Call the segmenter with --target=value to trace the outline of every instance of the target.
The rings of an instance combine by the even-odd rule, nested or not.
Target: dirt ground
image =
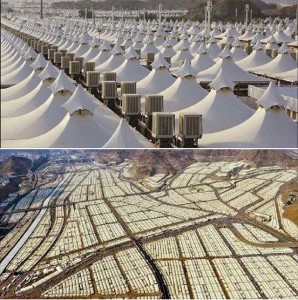
[[[283,214],[283,218],[284,217],[290,220],[298,226],[298,202],[295,203],[291,205],[286,208]]]
[[[297,225],[298,225],[298,203],[297,201],[291,205],[288,206],[285,210],[283,216],[284,217],[290,220]],[[289,193],[293,193],[294,191],[294,194],[298,195],[298,183],[294,183],[289,186],[283,191],[283,202],[285,203],[288,201]]]

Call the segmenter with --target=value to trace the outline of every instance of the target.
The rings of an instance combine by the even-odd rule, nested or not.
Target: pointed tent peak
[[[30,46],[26,52],[23,56],[26,60],[29,59],[33,58],[34,60],[38,55],[32,47]]]
[[[197,51],[198,54],[208,54],[208,50],[203,42],[202,44],[201,42],[201,44]]]
[[[196,75],[196,71],[192,68],[191,63],[191,61],[187,59],[185,59],[183,64],[181,68],[177,71],[176,70],[176,75],[181,78],[190,77],[195,77]]]
[[[219,72],[213,81],[209,84],[211,88],[212,88],[217,91],[228,88],[232,90],[234,89],[235,84],[234,82],[230,80],[228,76],[225,76],[223,69],[221,68]]]
[[[239,40],[237,36],[236,38],[232,44],[233,47],[237,48],[242,47],[242,44]]]
[[[34,70],[38,69],[42,69],[45,68],[48,62],[40,52],[37,57],[33,63],[32,62],[31,66]]]
[[[154,61],[151,65],[153,69],[167,68],[167,70],[170,66],[170,64],[165,60],[160,52],[156,54],[155,53]]]
[[[142,148],[147,147],[145,148],[153,147],[153,145],[141,135],[131,127],[128,125],[127,121],[121,118],[121,119],[117,128],[113,134],[103,147],[104,148]]]
[[[51,61],[48,61],[47,64],[44,69],[38,76],[43,80],[50,78],[57,78],[59,74],[59,70],[53,65]]]
[[[232,54],[227,45],[226,45],[223,50],[219,53],[218,57],[223,58],[231,58],[232,56]]]
[[[133,46],[130,46],[127,50],[126,48],[125,55],[124,53],[125,58],[129,60],[132,59],[139,59],[140,55],[134,50]]]
[[[281,47],[280,47],[278,51],[280,54],[284,54],[289,53],[289,49],[286,43],[284,42]]]
[[[64,70],[60,70],[58,77],[56,79],[48,88],[55,94],[60,91],[69,91],[72,93],[75,91],[76,87],[74,84],[74,82],[65,74]]]
[[[210,38],[208,41],[209,44],[212,44],[217,43],[217,42],[214,36],[212,34]]]
[[[263,46],[260,40],[257,40],[257,41],[253,47],[254,50],[263,50]]]
[[[93,37],[92,41],[88,44],[92,47],[97,47],[101,45],[101,42],[98,38],[94,37]]]
[[[267,43],[277,43],[277,41],[273,35],[272,33],[268,39],[267,38]]]
[[[110,51],[111,49],[111,47],[110,42],[109,42],[106,40],[105,39],[101,45],[100,44],[99,50],[102,51]]]
[[[122,48],[119,43],[116,43],[113,48],[110,52],[112,55],[124,54],[124,50]]]
[[[287,104],[287,102],[280,94],[277,90],[277,88],[275,84],[275,82],[271,81],[267,89],[263,95],[260,99],[256,101],[257,104],[262,106],[266,110],[267,110],[274,106],[281,106],[285,108]]]
[[[68,100],[65,104],[62,105],[68,112],[70,115],[77,111],[89,111],[92,115],[94,111],[97,107],[97,106],[93,100],[91,95],[83,88],[81,84],[78,84],[78,85],[73,94]]]

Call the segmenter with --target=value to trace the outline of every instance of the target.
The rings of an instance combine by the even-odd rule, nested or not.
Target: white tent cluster
[[[124,81],[136,82],[136,92],[141,95],[143,108],[146,95],[158,94],[163,96],[165,112],[175,114],[177,131],[179,113],[201,114],[203,119],[203,137],[199,144],[214,147],[237,146],[264,147],[297,147],[297,138],[294,132],[298,126],[285,114],[286,103],[282,102],[272,83],[263,97],[257,101],[259,108],[255,111],[244,104],[234,95],[235,85],[264,84],[268,85],[273,77],[297,82],[297,63],[291,53],[295,47],[295,41],[292,37],[295,24],[289,20],[282,20],[269,23],[253,23],[245,27],[242,23],[226,24],[213,22],[209,34],[204,22],[165,21],[123,20],[116,22],[111,18],[100,18],[93,23],[77,18],[56,17],[41,19],[10,16],[1,17],[1,23],[8,29],[31,36],[67,52],[83,58],[85,62],[94,62],[96,71],[101,74],[101,81],[103,72],[115,72],[118,85]],[[1,90],[1,137],[3,147],[106,147],[110,148],[143,147],[153,147],[151,143],[88,92],[55,66],[40,53],[36,51],[23,40],[5,29],[1,29],[1,87],[7,87]],[[272,135],[270,127],[277,132]],[[277,51],[276,58],[270,55]]]

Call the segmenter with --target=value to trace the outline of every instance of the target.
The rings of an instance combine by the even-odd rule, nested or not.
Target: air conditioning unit
[[[104,72],[103,75],[103,81],[116,81],[116,73],[112,72]]]
[[[69,66],[69,74],[73,75],[77,75],[81,73],[80,62],[76,61],[70,61]]]
[[[117,85],[115,81],[104,81],[102,84],[102,98],[107,100],[110,99],[116,99],[117,97]]]
[[[37,42],[36,47],[37,52],[41,52],[41,46],[44,44],[41,42]]]
[[[149,64],[153,63],[155,58],[155,54],[153,53],[146,53],[146,60],[147,64]]]
[[[48,53],[48,46],[47,45],[43,45],[41,48],[41,52],[43,55],[47,55]]]
[[[54,53],[57,51],[54,49],[48,49],[48,58],[49,60],[53,60],[54,58]]]
[[[84,65],[84,69],[85,73],[89,71],[95,71],[95,62],[85,62]]]
[[[76,57],[75,56],[74,61],[78,61],[80,64],[80,69],[82,70],[84,63],[84,57]]]
[[[60,52],[54,52],[54,63],[59,64],[61,64],[62,53]]]
[[[34,40],[33,46],[32,46],[34,50],[37,50],[38,41],[36,40]]]
[[[66,56],[67,52],[67,50],[60,50],[58,51],[62,53],[62,56]]]
[[[128,81],[124,82],[121,82],[121,96],[125,94],[136,94],[136,82]]]
[[[145,113],[147,113],[151,114],[154,112],[163,112],[163,96],[161,95],[145,95]]]
[[[70,60],[68,56],[63,56],[61,59],[61,68],[66,69],[70,68],[69,67],[69,64]]]
[[[68,56],[70,59],[70,61],[75,61],[74,58],[75,58],[75,54],[73,53],[67,53],[66,56]]]
[[[95,71],[87,71],[86,76],[86,83],[87,87],[98,87],[100,79],[100,73]]]
[[[123,95],[122,96],[122,113],[126,115],[136,115],[140,114],[141,110],[141,96],[136,94],[125,94]]]
[[[50,48],[55,50],[55,52],[58,52],[58,46],[53,46]]]
[[[157,139],[168,139],[173,138],[174,134],[175,126],[175,115],[173,114],[161,112],[153,112],[152,131],[152,136]]]
[[[180,113],[179,116],[179,136],[180,136],[187,139],[196,139],[201,138],[203,133],[202,126],[202,115],[196,114],[186,114]]]

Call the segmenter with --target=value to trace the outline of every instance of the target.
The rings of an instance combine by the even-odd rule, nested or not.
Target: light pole
[[[249,8],[249,4],[246,4],[245,9],[246,16],[245,21],[245,25],[247,28],[248,24],[248,20]]]
[[[40,6],[41,4],[40,9],[40,18],[43,19],[43,0],[41,0]]]
[[[212,1],[210,0],[208,0],[207,5],[207,9],[208,21],[207,30],[207,34],[211,33],[210,32],[211,24],[211,15],[212,5]]]

